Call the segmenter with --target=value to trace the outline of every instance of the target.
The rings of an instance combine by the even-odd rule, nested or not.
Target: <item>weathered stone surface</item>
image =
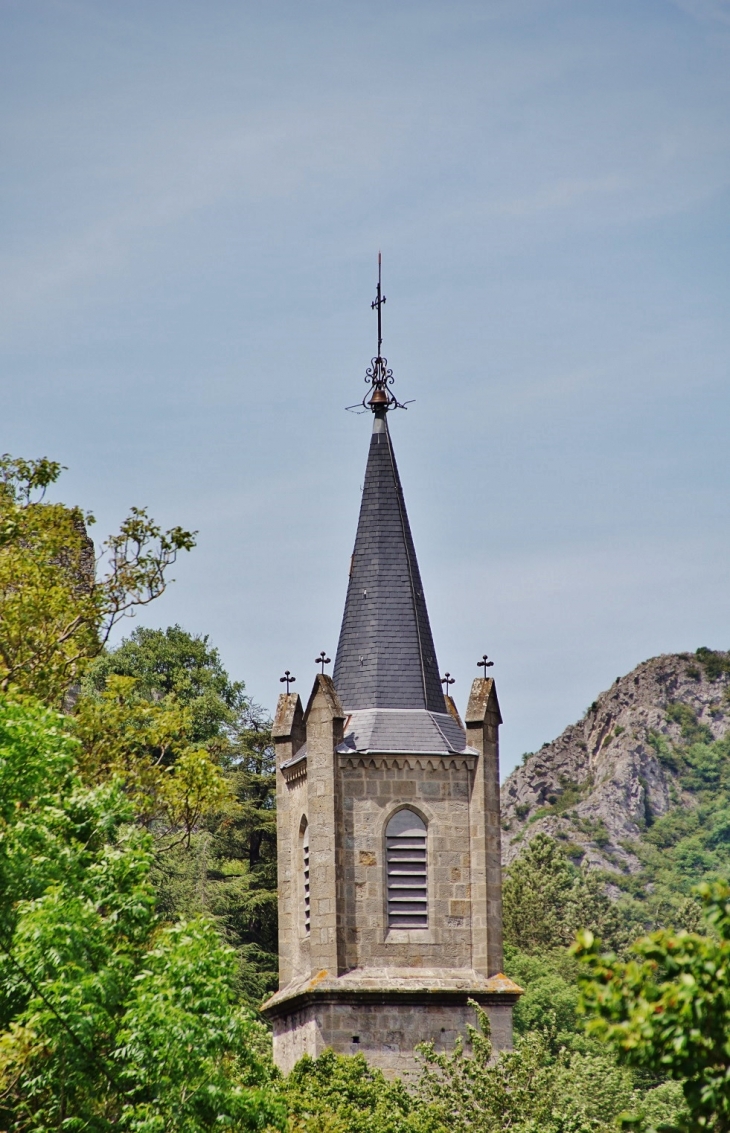
[[[308,1005],[290,1014],[273,1018],[274,1057],[281,1071],[287,1074],[304,1054],[316,1057],[329,1047],[340,1053],[364,1055],[369,1063],[391,1077],[410,1078],[418,1071],[413,1051],[420,1043],[431,1042],[439,1052],[453,1050],[457,1037],[462,1036],[466,1053],[470,1051],[467,1026],[476,1024],[474,1009],[466,1002],[451,1004],[421,1002],[407,1004],[382,1002],[374,1003],[336,1000]],[[492,1040],[499,1049],[510,1048],[512,1040],[512,1008],[505,1003],[485,1006],[490,1022]]]
[[[622,844],[639,838],[648,818],[660,816],[676,804],[694,805],[694,798],[683,791],[672,769],[661,762],[651,740],[656,734],[675,744],[681,737],[681,725],[668,717],[667,710],[675,701],[690,707],[716,740],[724,736],[730,727],[730,706],[727,695],[730,678],[722,672],[713,681],[693,654],[663,655],[642,663],[600,695],[582,719],[530,757],[506,779],[501,791],[503,865],[508,865],[538,831],[573,842],[580,848],[589,867],[637,870],[639,860]]]
[[[281,698],[276,726],[279,871],[280,989],[263,1007],[274,1024],[276,1063],[286,1070],[305,1052],[316,1055],[327,1045],[342,1053],[351,1052],[354,1035],[368,1060],[391,1073],[408,1074],[416,1068],[414,1048],[425,1040],[449,1050],[474,1017],[469,998],[483,1004],[493,1016],[493,1037],[498,1048],[511,1043],[511,1007],[521,990],[501,974],[501,891],[498,744],[499,709],[493,680],[475,680],[461,750],[388,753],[351,750],[341,744],[347,721],[330,677],[318,675],[305,714],[293,693]],[[386,828],[392,816],[405,807],[415,812],[426,826],[428,927],[389,928],[387,909]],[[305,830],[308,834],[310,923],[307,929],[305,910]]]

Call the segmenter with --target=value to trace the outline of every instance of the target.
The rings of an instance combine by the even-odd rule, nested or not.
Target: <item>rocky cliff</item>
[[[730,730],[730,654],[701,649],[695,654],[663,655],[644,662],[601,694],[578,723],[568,727],[558,738],[531,755],[508,778],[502,787],[503,861],[506,866],[519,854],[521,846],[540,830],[565,843],[574,859],[584,859],[590,866],[625,873],[640,869],[634,846],[651,823],[674,808],[696,806],[696,798],[681,775],[679,763],[672,753],[697,742],[708,743],[724,737]]]

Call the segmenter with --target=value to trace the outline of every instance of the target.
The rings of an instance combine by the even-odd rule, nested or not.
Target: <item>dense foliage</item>
[[[635,922],[630,910],[615,903],[606,895],[604,881],[589,869],[576,867],[558,842],[541,832],[530,841],[508,871],[503,888],[503,911],[505,940],[526,952],[570,946],[578,929],[589,928],[617,948],[634,934]]]
[[[617,882],[628,894],[641,901],[645,916],[656,923],[677,925],[679,911],[684,928],[698,924],[699,908],[693,908],[692,891],[697,882],[730,877],[730,737],[714,741],[706,728],[699,724],[689,706],[677,704],[669,707],[669,715],[681,725],[683,735],[680,743],[671,745],[659,734],[652,737],[659,759],[676,773],[678,782],[673,807],[667,814],[649,820],[640,840],[630,846],[643,865],[637,875],[620,877]],[[684,804],[680,792],[687,792],[692,798],[692,805]]]
[[[89,659],[99,653],[119,619],[160,596],[167,584],[167,572],[180,550],[189,550],[194,544],[194,535],[177,526],[164,533],[143,509],[133,508],[117,534],[110,537],[103,546],[98,572],[93,545],[86,532],[94,517],[78,508],[45,501],[45,492],[63,471],[58,463],[44,458],[28,461],[7,456],[0,457],[0,690],[14,687],[34,693],[47,702],[58,704],[71,683],[79,677]]]
[[[153,835],[157,853],[153,871],[159,910],[169,916],[212,915],[228,941],[238,950],[240,987],[251,1003],[259,1003],[276,984],[276,849],[274,761],[268,719],[246,695],[243,683],[231,681],[208,638],[194,637],[175,625],[165,631],[139,628],[116,649],[102,654],[88,670],[73,718],[73,728],[82,741],[85,775],[104,779],[111,772],[122,778],[137,802],[137,812]]]
[[[573,950],[582,959],[586,970],[582,983],[582,1007],[592,1016],[587,1029],[617,1051],[621,1062],[681,1081],[694,1128],[730,1129],[730,886],[726,883],[703,884],[698,889],[705,908],[706,934],[662,929],[642,938],[632,946],[629,960],[620,961],[612,954],[603,954],[591,932],[582,933]]]
[[[575,1035],[572,1043],[556,1045],[549,1017],[542,1027],[518,1036],[514,1050],[494,1056],[486,1015],[476,1008],[476,1026],[470,1029],[470,1047],[443,1054],[425,1046],[421,1052],[422,1073],[406,1087],[370,1067],[362,1056],[346,1057],[327,1051],[316,1061],[305,1057],[283,1084],[292,1129],[305,1133],[502,1133],[606,1133],[617,1128],[616,1117],[631,1110],[639,1124],[650,1127],[683,1119],[682,1088],[675,1082],[660,1083],[619,1064],[610,1051]]]
[[[371,1068],[363,1056],[340,1056],[327,1049],[316,1061],[306,1056],[299,1062],[287,1079],[284,1087],[290,1118],[290,1127],[298,1133],[416,1133],[430,1129],[440,1130],[440,1124],[429,1114],[425,1114],[419,1099],[398,1080],[388,1081],[380,1070]]]
[[[592,941],[600,936],[623,956],[642,925],[633,916],[633,908],[609,901],[599,877],[571,863],[562,844],[542,834],[536,836],[508,871],[504,886],[505,928],[505,972],[525,989],[514,1011],[516,1051],[497,1060],[507,1075],[505,1087],[513,1104],[519,1093],[518,1081],[525,1077],[523,1109],[498,1128],[512,1128],[518,1120],[534,1120],[533,1128],[611,1130],[620,1114],[633,1114],[638,1124],[647,1128],[680,1121],[685,1111],[681,1086],[659,1068],[651,1069],[623,1066],[612,1049],[585,1034],[578,983],[582,965],[567,947],[581,927],[590,931]],[[484,1062],[484,1048],[477,1039],[474,1048]],[[476,1073],[475,1063],[467,1071]]]
[[[78,743],[69,737],[62,716],[30,702],[16,703],[0,697],[0,1123],[12,1130],[86,1129],[100,1132],[117,1128],[149,1133],[174,1127],[191,1133],[220,1124],[241,1130],[282,1123],[282,1112],[271,1087],[264,1035],[251,1013],[237,1003],[235,956],[204,917],[166,926],[158,920],[150,874],[153,852],[151,837],[134,822],[134,809],[118,782],[86,787],[77,770]]]

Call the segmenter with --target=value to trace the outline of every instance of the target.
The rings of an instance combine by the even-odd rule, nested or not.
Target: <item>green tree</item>
[[[438,1053],[431,1047],[423,1047],[424,1070],[416,1089],[419,1099],[439,1125],[453,1133],[501,1133],[505,1130],[521,1133],[608,1133],[614,1126],[616,1116],[639,1097],[631,1072],[621,1067],[609,1056],[596,1052],[571,1051],[564,1047],[555,1050],[549,1026],[529,1032],[516,1039],[514,1050],[501,1052],[495,1059],[490,1037],[487,1015],[477,1007],[478,1026],[469,1028],[470,1050],[468,1056],[460,1043],[452,1053]]]
[[[153,852],[151,837],[133,823],[132,803],[115,780],[90,788],[82,783],[75,764],[79,746],[68,734],[63,717],[32,702],[14,703],[0,696],[0,1127],[15,1130],[82,1129],[102,1133],[117,1127],[147,1133],[172,1129],[193,1133],[221,1126],[241,1131],[283,1124],[283,1111],[272,1086],[265,1033],[250,1012],[238,1006],[234,952],[222,942],[212,922],[201,919],[166,927],[156,917],[150,874]]]
[[[233,793],[216,756],[203,745],[194,742],[196,730],[192,709],[180,703],[174,694],[154,699],[141,695],[136,678],[110,675],[103,693],[96,696],[80,696],[69,725],[82,744],[80,767],[86,783],[99,783],[113,778],[122,783],[135,808],[136,816],[152,829],[158,841],[158,849],[168,849],[180,841],[190,846],[193,834],[205,820],[233,810]]]
[[[244,684],[231,680],[209,638],[193,636],[176,625],[165,630],[139,628],[117,648],[104,653],[90,666],[76,710],[75,725],[84,742],[87,765],[107,773],[112,765],[137,784],[140,813],[146,817],[161,849],[153,872],[160,908],[169,917],[212,914],[241,958],[241,987],[249,1001],[258,1002],[277,985],[277,925],[275,772],[269,720],[246,695]],[[221,769],[227,794],[219,793],[220,783],[206,758]],[[171,804],[179,801],[177,823]]]
[[[430,1133],[442,1133],[443,1127],[421,1102],[413,1091],[408,1090],[400,1080],[390,1081],[378,1070],[370,1066],[361,1054],[353,1057],[338,1055],[328,1049],[316,1061],[307,1056],[298,1062],[284,1083],[291,1133]]]
[[[101,654],[90,666],[82,686],[86,695],[100,694],[106,689],[111,676],[134,678],[138,695],[154,700],[172,696],[192,713],[187,732],[192,743],[202,743],[227,736],[233,740],[237,729],[244,728],[252,721],[260,718],[261,712],[246,695],[243,682],[232,681],[224,667],[217,649],[210,645],[208,636],[193,635],[176,625],[163,630],[139,627],[116,647]]]
[[[50,704],[60,705],[70,685],[79,679],[90,659],[100,653],[114,625],[136,607],[148,604],[165,591],[168,571],[180,550],[190,550],[194,544],[194,535],[177,526],[164,532],[143,509],[133,508],[118,532],[104,543],[98,567],[87,529],[94,519],[77,508],[45,501],[45,491],[61,474],[61,465],[46,458],[28,461],[7,456],[0,457],[0,690],[7,691],[11,686],[32,693]]]
[[[578,961],[564,949],[545,950],[539,953],[524,953],[507,944],[505,948],[505,973],[524,989],[512,1013],[516,1035],[524,1035],[531,1031],[544,1029],[547,1020],[551,1020],[555,1046],[571,1045],[582,1032],[582,1026],[578,1016],[579,991],[577,981]]]
[[[622,911],[604,892],[604,880],[593,872],[573,866],[557,842],[545,834],[538,833],[509,868],[503,888],[503,907],[504,933],[506,942],[525,952],[568,947],[580,928],[589,928],[615,944],[623,943],[630,937],[632,926],[625,918]]]
[[[581,996],[584,1010],[590,1015],[588,1030],[614,1049],[622,1062],[682,1082],[689,1116],[688,1128],[730,1129],[730,887],[726,882],[703,883],[697,890],[704,906],[708,934],[662,929],[634,942],[631,959],[620,961],[611,953],[602,954],[599,943],[590,931],[580,935],[574,951],[584,964]]]

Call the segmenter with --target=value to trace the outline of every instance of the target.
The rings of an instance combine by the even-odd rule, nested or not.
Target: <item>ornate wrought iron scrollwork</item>
[[[387,359],[383,357],[379,356],[372,359],[370,367],[367,368],[364,381],[374,386],[380,386],[384,388],[394,382],[394,378],[392,370],[387,367]]]
[[[387,298],[382,294],[381,279],[381,268],[382,260],[379,252],[378,259],[378,278],[376,298],[371,304],[372,309],[377,310],[378,326],[378,355],[372,358],[364,379],[369,388],[362,401],[356,406],[349,406],[348,409],[359,411],[359,404],[366,410],[370,409],[374,413],[383,413],[396,408],[407,408],[407,403],[400,403],[389,388],[394,382],[393,371],[388,367],[387,360],[381,353],[382,339],[382,308]]]
[[[407,407],[400,403],[389,388],[395,382],[392,370],[388,367],[386,358],[379,355],[371,360],[371,364],[366,371],[365,382],[370,387],[362,402],[363,408],[368,408],[375,412]]]

